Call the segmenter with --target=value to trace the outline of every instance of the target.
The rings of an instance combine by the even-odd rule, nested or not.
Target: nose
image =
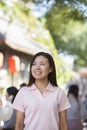
[[[36,69],[40,69],[40,64],[36,64]]]

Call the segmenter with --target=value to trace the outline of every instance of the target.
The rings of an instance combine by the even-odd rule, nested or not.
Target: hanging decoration
[[[10,72],[14,74],[15,73],[20,71],[20,60],[18,56],[14,55],[15,56],[10,57],[8,61],[8,65]]]

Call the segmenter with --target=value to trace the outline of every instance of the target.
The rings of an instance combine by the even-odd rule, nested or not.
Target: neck
[[[45,82],[37,81],[36,79],[35,83],[36,87],[40,90],[43,90],[48,86],[49,82],[48,80],[44,81]]]

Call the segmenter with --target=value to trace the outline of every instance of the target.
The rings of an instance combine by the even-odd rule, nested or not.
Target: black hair
[[[18,89],[16,87],[12,86],[7,88],[7,92],[9,95],[10,97],[12,95],[13,96],[12,103],[13,103],[15,97],[18,91]]]
[[[48,79],[53,86],[59,86],[57,85],[56,76],[56,71],[54,61],[52,57],[49,53],[44,52],[40,52],[34,55],[30,65],[30,73],[28,86],[30,86],[35,82],[35,78],[32,76],[31,69],[33,63],[36,58],[37,57],[39,56],[43,56],[48,59],[49,64],[52,69],[52,72],[49,73],[48,78]]]
[[[20,85],[20,89],[21,88],[25,86],[27,86],[27,84],[25,83],[21,83]]]
[[[69,86],[68,97],[70,93],[73,94],[76,99],[78,99],[79,89],[79,88],[77,84],[73,84]]]

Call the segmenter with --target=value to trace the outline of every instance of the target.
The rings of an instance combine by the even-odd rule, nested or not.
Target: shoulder
[[[25,95],[27,95],[25,94],[29,91],[29,87],[23,87],[20,89],[19,90],[16,96],[17,97],[23,96],[22,97]]]
[[[65,95],[65,93],[63,89],[58,86],[53,85],[50,83],[48,87],[48,89],[54,92],[56,96],[57,94],[58,96],[58,97],[62,95],[66,96]]]
[[[61,88],[58,86],[53,86],[53,88],[56,92],[61,93],[65,93],[65,91]]]
[[[51,87],[53,88],[53,92],[59,97],[57,98],[62,97],[66,97],[67,96],[64,90],[58,86],[59,87],[56,86]]]
[[[19,91],[25,91],[29,89],[29,87],[27,85],[26,87],[22,87]]]

